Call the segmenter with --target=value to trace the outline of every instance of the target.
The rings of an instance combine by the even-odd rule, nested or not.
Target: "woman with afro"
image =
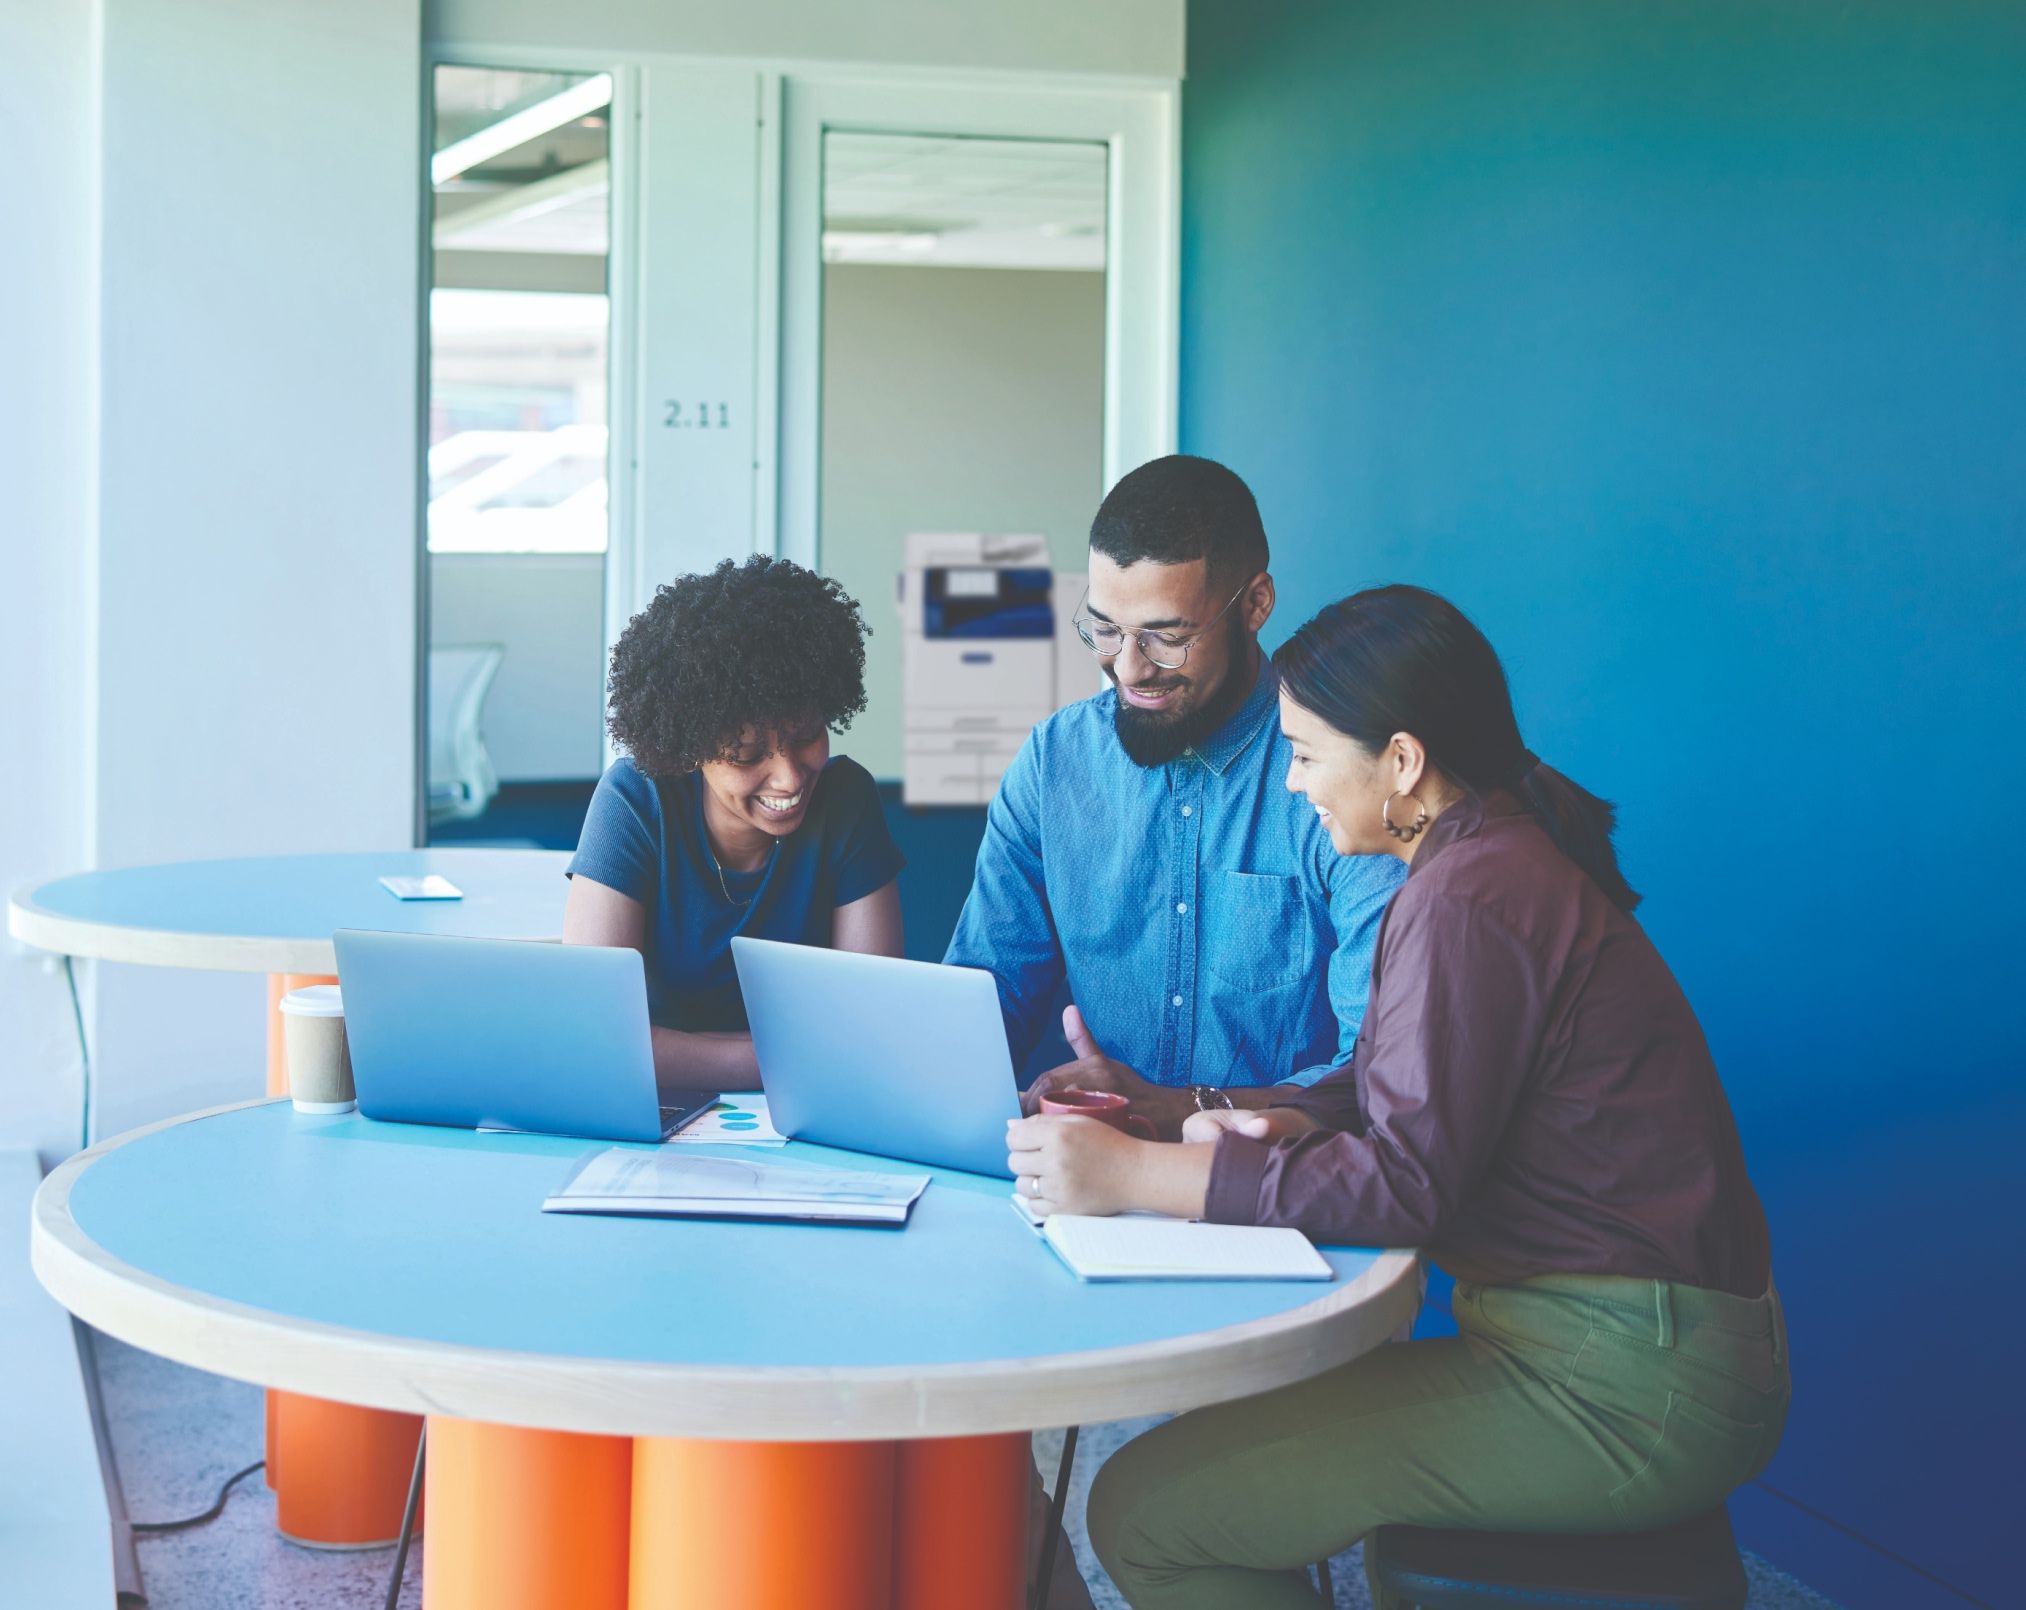
[[[864,709],[864,623],[857,605],[836,583],[789,562],[757,556],[660,587],[652,603],[630,622],[611,654],[609,730],[626,755],[607,769],[594,794],[574,858],[564,922],[564,942],[638,949],[645,957],[657,1076],[666,1098],[684,1091],[756,1089],[760,1081],[729,945],[735,934],[898,957],[903,931],[896,879],[904,860],[888,833],[873,780],[863,767],[830,751],[830,734]]]

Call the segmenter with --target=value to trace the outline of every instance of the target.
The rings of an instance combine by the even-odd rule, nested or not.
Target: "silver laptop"
[[[1007,1178],[1005,1123],[1021,1113],[995,980],[985,971],[740,937],[730,941],[773,1125],[785,1135],[821,1144]]]
[[[460,1127],[510,1129],[612,1140],[657,1142],[717,1098],[704,1092],[666,1109],[658,1102],[642,955],[638,951],[536,942],[337,930],[334,941],[359,1111],[369,1118]]]

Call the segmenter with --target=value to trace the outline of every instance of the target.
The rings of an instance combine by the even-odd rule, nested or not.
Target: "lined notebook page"
[[[1047,1218],[1042,1236],[1079,1277],[1088,1280],[1149,1279],[1194,1279],[1329,1280],[1333,1270],[1300,1233],[1292,1229],[1222,1225],[1161,1218],[1055,1215]]]

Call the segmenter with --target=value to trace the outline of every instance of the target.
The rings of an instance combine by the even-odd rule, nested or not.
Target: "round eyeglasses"
[[[1227,614],[1250,585],[1248,580],[1210,621],[1189,636],[1180,637],[1161,631],[1146,629],[1130,631],[1114,623],[1095,619],[1083,612],[1087,599],[1087,589],[1074,622],[1079,637],[1096,657],[1109,660],[1121,652],[1129,635],[1135,642],[1142,657],[1157,668],[1176,669],[1184,664],[1194,643]]]

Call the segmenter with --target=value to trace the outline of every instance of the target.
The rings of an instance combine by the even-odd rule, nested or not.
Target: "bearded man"
[[[1277,724],[1277,677],[1257,641],[1276,603],[1266,538],[1253,495],[1238,475],[1211,460],[1176,454],[1129,472],[1104,499],[1090,530],[1089,585],[1075,624],[1111,685],[1039,723],[1006,773],[990,808],[973,884],[945,960],[995,974],[1016,1068],[1029,1058],[1066,984],[1063,1029],[1076,1059],[1041,1075],[1023,1097],[1031,1113],[1044,1093],[1066,1087],[1120,1092],[1170,1140],[1197,1109],[1270,1106],[1350,1061],[1365,1002],[1380,917],[1405,868],[1394,856],[1337,856],[1314,808],[1285,787],[1292,753]]]

